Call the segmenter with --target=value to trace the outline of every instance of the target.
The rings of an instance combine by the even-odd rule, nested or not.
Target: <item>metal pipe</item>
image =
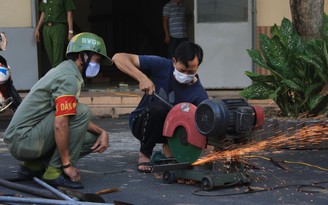
[[[18,203],[27,204],[37,204],[56,205],[113,205],[115,204],[103,203],[86,202],[76,201],[58,200],[51,199],[35,198],[28,198],[16,197],[0,196],[0,202]]]
[[[61,198],[66,200],[69,201],[75,201],[75,200],[64,194],[58,190],[49,185],[36,177],[33,177],[33,180],[38,183],[38,184],[42,186],[48,190],[55,194]]]
[[[58,199],[58,196],[57,196],[51,192],[47,190],[41,189],[38,188],[25,185],[12,182],[2,179],[0,179],[0,185],[8,188],[26,193],[32,194],[33,195],[42,197],[47,198],[54,199]]]

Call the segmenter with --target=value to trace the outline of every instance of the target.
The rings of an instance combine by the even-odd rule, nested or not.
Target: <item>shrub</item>
[[[260,35],[260,46],[261,52],[257,50],[251,49],[247,50],[248,54],[257,65],[270,71],[269,76],[247,71],[245,73],[254,83],[247,87],[240,92],[240,95],[248,99],[272,99],[278,106],[283,116],[293,117],[297,117],[301,114],[318,116],[327,112],[328,96],[328,52],[327,48],[328,38],[328,26],[327,15],[324,15],[324,22],[322,38],[309,40],[303,39],[293,28],[291,21],[285,18],[282,21],[279,29],[276,24],[270,28],[271,38],[263,34]]]

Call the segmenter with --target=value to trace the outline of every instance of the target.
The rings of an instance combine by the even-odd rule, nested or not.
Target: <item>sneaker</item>
[[[37,171],[33,171],[24,166],[20,165],[18,172],[17,170],[18,179],[21,180],[32,180],[33,178],[34,177],[41,178],[42,174],[43,176],[44,170]]]
[[[79,182],[75,182],[71,181],[69,177],[63,173],[61,173],[61,175],[57,178],[52,180],[46,179],[43,178],[42,180],[50,185],[55,187],[59,186],[64,187],[75,189],[82,189],[85,187]]]

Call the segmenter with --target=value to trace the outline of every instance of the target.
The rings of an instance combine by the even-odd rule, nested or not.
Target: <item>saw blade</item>
[[[188,143],[187,140],[188,136],[187,135],[186,129],[181,126],[176,128],[172,137],[168,138],[168,141],[169,147],[176,161],[181,163],[184,162],[194,163],[199,157],[201,155],[202,149],[193,145]]]

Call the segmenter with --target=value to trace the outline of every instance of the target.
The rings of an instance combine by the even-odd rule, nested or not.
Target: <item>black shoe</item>
[[[52,180],[46,179],[44,179],[42,180],[52,186],[56,187],[59,186],[75,189],[82,189],[84,188],[82,184],[79,182],[74,182],[70,180],[68,176],[67,176],[63,173],[57,178]]]
[[[18,180],[32,180],[33,178],[34,177],[41,178],[42,174],[43,176],[44,171],[43,169],[39,171],[33,171],[24,166],[20,165],[20,167],[18,171],[17,170]]]

